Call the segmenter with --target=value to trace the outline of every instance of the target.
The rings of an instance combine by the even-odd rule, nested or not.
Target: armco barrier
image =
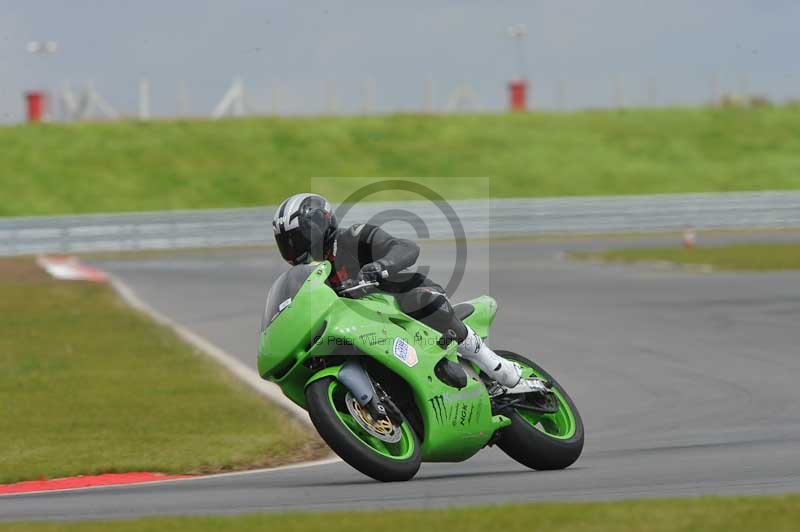
[[[800,192],[769,192],[517,199],[458,200],[450,202],[468,236],[484,236],[632,232],[681,230],[685,228],[750,230],[759,229],[800,228]],[[275,207],[41,217],[0,218],[0,255],[22,255],[26,254],[258,245],[272,242],[270,223]],[[389,217],[391,231],[399,236],[441,238],[453,237],[452,223],[436,204],[426,201],[360,203],[351,209],[342,223],[371,220],[382,223]]]

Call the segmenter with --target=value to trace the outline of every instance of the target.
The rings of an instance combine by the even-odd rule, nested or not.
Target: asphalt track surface
[[[576,402],[586,425],[586,443],[583,455],[571,469],[554,472],[531,472],[495,449],[487,449],[459,464],[424,464],[413,482],[380,485],[342,463],[227,475],[167,483],[0,497],[0,519],[88,519],[180,514],[224,514],[265,511],[357,509],[384,507],[434,507],[517,501],[588,500],[709,494],[800,492],[800,272],[704,274],[642,266],[601,265],[563,260],[561,250],[660,244],[670,240],[646,239],[475,242],[470,244],[466,274],[452,299],[461,300],[487,292],[498,298],[500,311],[489,342],[494,346],[531,354],[563,384]],[[254,367],[257,331],[268,285],[285,267],[272,251],[261,250],[181,254],[95,263],[122,278],[148,303]],[[432,243],[425,247],[420,263],[431,265],[434,278],[446,281],[452,270],[452,246]],[[797,240],[796,234],[774,237]]]

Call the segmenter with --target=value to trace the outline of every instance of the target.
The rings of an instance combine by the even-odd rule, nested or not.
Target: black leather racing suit
[[[389,273],[389,277],[378,282],[380,290],[394,295],[402,311],[444,334],[453,331],[454,339],[460,343],[467,335],[467,328],[455,315],[453,308],[443,288],[421,273],[401,273],[401,271],[413,265],[419,256],[419,246],[413,241],[394,237],[379,227],[368,224],[357,224],[345,229],[338,229],[335,236],[326,252],[326,259],[332,263],[333,269],[328,281],[332,287],[337,288],[343,281],[356,278],[363,266],[372,262],[379,262]]]

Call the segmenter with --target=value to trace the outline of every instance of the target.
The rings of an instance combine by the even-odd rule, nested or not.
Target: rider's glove
[[[385,271],[385,267],[380,261],[376,261],[367,264],[362,267],[360,271],[360,275],[362,279],[369,282],[373,282],[381,280],[383,276],[383,272]]]

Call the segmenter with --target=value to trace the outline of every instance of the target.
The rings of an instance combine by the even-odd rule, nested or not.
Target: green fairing
[[[475,308],[474,312],[463,321],[472,328],[477,334],[486,339],[489,334],[489,329],[495,318],[497,311],[497,304],[495,299],[487,295],[483,295],[466,302],[470,304]]]
[[[484,447],[497,430],[510,424],[510,419],[501,415],[493,415],[488,393],[483,383],[470,378],[466,387],[459,390],[443,383],[434,375],[434,367],[444,356],[458,364],[455,344],[451,343],[445,352],[436,343],[441,334],[404,314],[391,295],[376,293],[357,299],[340,298],[326,283],[331,267],[328,262],[321,262],[311,273],[277,316],[265,316],[265,327],[261,334],[258,358],[258,369],[261,376],[278,384],[289,399],[306,409],[305,389],[310,383],[321,378],[338,376],[341,365],[330,366],[316,372],[303,363],[309,359],[356,352],[374,359],[405,381],[412,391],[414,401],[423,421],[424,431],[419,435],[422,445],[422,458],[426,461],[460,461],[468,458]],[[476,309],[465,321],[480,335],[485,338],[498,308],[493,297],[482,296],[469,301]],[[411,345],[405,361],[395,354],[395,342]]]

